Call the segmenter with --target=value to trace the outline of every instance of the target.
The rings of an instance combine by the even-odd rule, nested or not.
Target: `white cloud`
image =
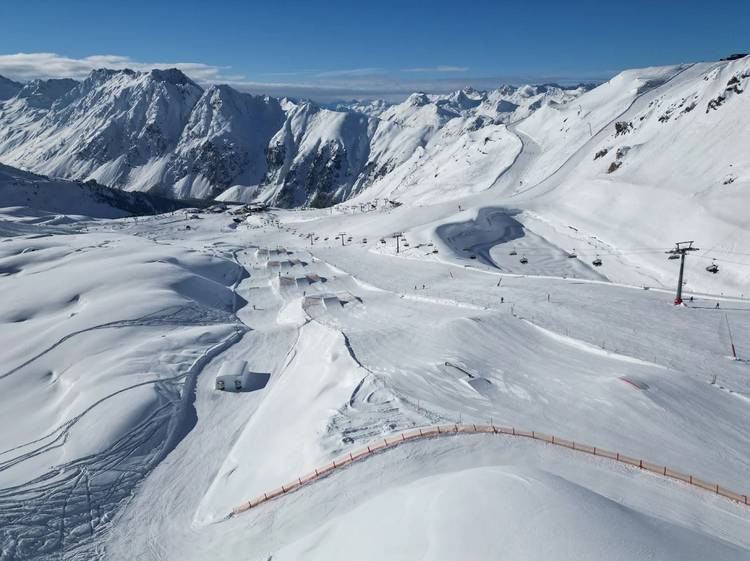
[[[465,72],[470,69],[467,67],[444,65],[440,65],[433,67],[420,67],[403,69],[402,72],[417,73],[442,73],[461,72]]]
[[[17,53],[15,54],[0,55],[0,75],[16,80],[24,81],[37,78],[66,78],[83,79],[93,70],[99,68],[121,69],[128,68],[135,70],[150,70],[154,68],[178,68],[197,81],[210,82],[221,81],[227,78],[243,79],[243,76],[223,76],[222,72],[227,68],[199,63],[188,62],[150,63],[139,62],[127,57],[115,55],[96,55],[83,58],[72,58],[52,53]]]
[[[385,70],[381,68],[358,68],[356,69],[333,70],[318,72],[314,74],[314,78],[327,78],[350,77],[370,76],[384,74]]]

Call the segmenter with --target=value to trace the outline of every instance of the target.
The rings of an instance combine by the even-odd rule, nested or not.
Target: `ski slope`
[[[3,411],[18,429],[3,435],[2,500],[5,556],[52,559],[62,549],[67,558],[222,559],[249,558],[450,558],[461,543],[475,554],[514,559],[524,550],[528,558],[610,558],[701,559],[709,549],[715,559],[743,559],[750,546],[750,511],[725,499],[607,462],[545,447],[478,436],[409,444],[365,460],[304,489],[235,518],[225,518],[235,506],[382,436],[436,423],[471,422],[522,426],[659,462],[746,493],[748,381],[747,362],[732,361],[716,330],[726,314],[737,334],[750,329],[750,303],[734,300],[695,299],[692,308],[674,308],[670,293],[605,282],[584,264],[572,275],[566,258],[539,263],[534,275],[503,272],[499,263],[464,257],[431,228],[436,210],[410,211],[421,235],[433,234],[432,242],[420,242],[408,232],[405,252],[396,254],[393,238],[380,245],[378,236],[403,211],[402,207],[355,214],[289,211],[252,215],[238,227],[225,212],[89,222],[87,232],[72,224],[67,234],[33,239],[18,235],[3,244],[4,292],[16,304],[5,310],[3,337],[18,341],[3,360]],[[215,391],[213,379],[225,361],[245,359],[251,370],[270,375],[263,388],[232,394]],[[52,277],[67,288],[35,299]],[[342,246],[334,232],[356,231],[358,236]],[[485,530],[470,513],[480,513],[497,532]],[[750,354],[741,337],[736,338],[739,356]],[[464,221],[468,237],[476,226]],[[306,233],[320,238],[311,246]]]

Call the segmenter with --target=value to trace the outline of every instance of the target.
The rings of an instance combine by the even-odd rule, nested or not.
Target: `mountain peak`
[[[180,70],[176,68],[170,68],[166,69],[152,69],[149,73],[151,78],[158,81],[171,83],[176,85],[189,84],[195,84],[192,80]]]

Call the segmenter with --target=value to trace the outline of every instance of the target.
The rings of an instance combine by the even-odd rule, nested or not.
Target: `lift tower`
[[[677,242],[675,248],[666,252],[666,253],[680,256],[680,268],[676,296],[674,302],[675,306],[682,304],[682,292],[684,271],[685,257],[687,252],[696,251],[700,248],[693,247],[693,241],[686,241],[682,242]]]

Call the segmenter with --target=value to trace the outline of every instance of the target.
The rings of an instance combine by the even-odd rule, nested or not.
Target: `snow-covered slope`
[[[513,189],[512,203],[532,211],[559,230],[573,234],[568,225],[580,230],[569,242],[574,247],[587,236],[596,236],[603,251],[653,250],[631,257],[633,264],[651,270],[659,282],[673,283],[676,269],[658,250],[683,240],[695,240],[702,251],[692,258],[694,269],[688,273],[688,284],[697,290],[720,291],[723,285],[738,294],[747,292],[748,275],[741,254],[750,233],[745,215],[750,206],[750,99],[750,57],[739,60],[625,72],[566,106],[544,108],[518,125],[516,129],[530,148],[539,154]],[[705,273],[704,269],[716,257],[723,269],[718,277]]]
[[[99,185],[92,181],[84,183],[62,180],[56,180],[19,170],[0,164],[0,204],[6,214],[16,214],[20,217],[33,216],[36,221],[40,210],[45,214],[44,222],[63,219],[58,215],[73,215],[100,218],[114,218],[135,215],[153,214],[171,211],[184,206],[179,202],[142,193],[129,193]],[[9,207],[18,207],[18,212],[12,213]]]
[[[231,509],[347,454],[409,429],[455,423],[491,423],[545,432],[664,464],[746,494],[745,469],[750,453],[748,362],[726,359],[731,350],[717,330],[729,318],[740,358],[750,353],[744,334],[750,329],[748,300],[697,295],[692,307],[673,307],[670,292],[606,283],[609,262],[597,272],[584,260],[570,260],[552,238],[530,232],[524,211],[458,209],[451,201],[437,204],[276,211],[249,215],[239,226],[228,213],[202,212],[65,225],[34,224],[0,244],[0,338],[11,343],[0,359],[0,546],[4,558],[91,560],[381,559],[451,561],[467,554],[494,559],[711,559],[732,561],[745,558],[750,547],[750,510],[719,495],[603,458],[512,436],[464,435],[409,442],[366,459],[240,515],[228,517]],[[252,383],[241,392],[217,391],[214,381],[225,363],[242,360],[252,372]],[[500,258],[511,242],[531,251],[526,266]],[[473,205],[494,194],[492,189],[467,197]],[[406,232],[397,254],[392,232]]]

